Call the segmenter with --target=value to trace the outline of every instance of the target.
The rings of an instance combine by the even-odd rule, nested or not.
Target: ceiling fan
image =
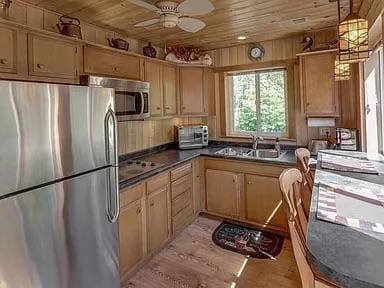
[[[211,2],[208,0],[186,0],[180,4],[172,1],[160,1],[153,5],[142,0],[126,0],[126,1],[146,9],[151,10],[159,14],[159,17],[141,22],[134,25],[134,27],[145,27],[153,25],[157,23],[161,23],[163,27],[168,28],[178,27],[185,31],[193,33],[198,32],[206,26],[204,22],[198,19],[192,18],[189,16],[198,16],[208,14],[215,9]]]

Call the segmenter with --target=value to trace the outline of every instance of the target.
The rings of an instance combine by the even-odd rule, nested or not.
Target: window
[[[272,70],[266,70],[227,74],[228,94],[228,104],[227,115],[228,135],[235,136],[248,135],[252,133],[264,136],[288,136],[286,83],[287,73],[285,69],[274,69]]]

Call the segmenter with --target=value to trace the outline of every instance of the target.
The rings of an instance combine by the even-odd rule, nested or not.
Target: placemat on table
[[[359,181],[358,185],[330,185],[320,182],[319,184],[318,207],[316,217],[321,220],[357,229],[369,235],[373,233],[379,233],[384,234],[384,186],[369,183],[363,181]]]
[[[371,174],[378,174],[377,170],[376,170],[374,162],[360,159],[356,158],[348,157],[339,155],[323,153],[321,157],[321,167],[325,169],[335,170],[340,171],[351,172]]]

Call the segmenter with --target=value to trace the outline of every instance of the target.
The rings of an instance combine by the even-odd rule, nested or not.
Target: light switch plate
[[[319,131],[320,136],[327,136],[327,134],[330,135],[330,128],[326,127],[321,127]]]

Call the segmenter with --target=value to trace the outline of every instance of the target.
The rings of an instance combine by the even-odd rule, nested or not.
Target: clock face
[[[261,60],[264,56],[265,52],[264,47],[257,43],[251,45],[249,51],[249,58],[254,61],[256,61]]]

